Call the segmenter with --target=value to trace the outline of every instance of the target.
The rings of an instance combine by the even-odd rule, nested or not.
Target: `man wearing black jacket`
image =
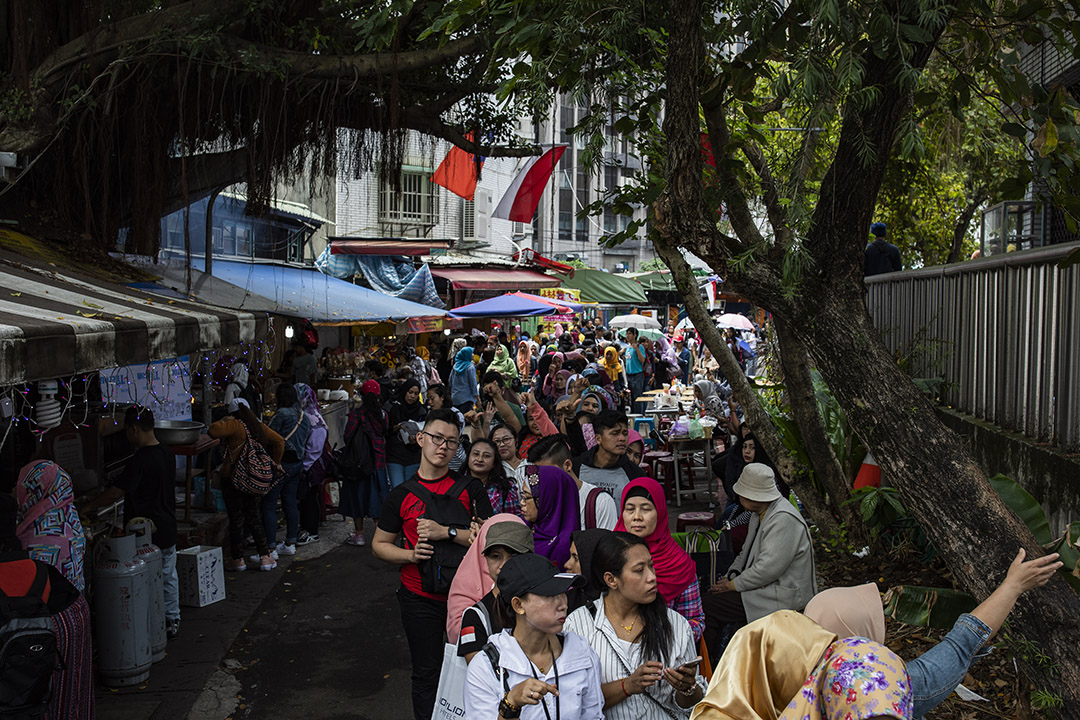
[[[879,274],[900,271],[902,266],[899,249],[885,239],[887,232],[885,223],[878,222],[871,225],[871,233],[875,236],[875,240],[866,246],[864,258],[864,276],[869,277]]]

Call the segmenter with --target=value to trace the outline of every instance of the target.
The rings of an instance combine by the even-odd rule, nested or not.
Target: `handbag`
[[[465,658],[457,655],[457,643],[446,643],[444,647],[444,656],[440,674],[432,720],[459,720],[465,716],[464,701],[464,688],[468,666]],[[473,606],[479,610],[485,630],[489,636],[491,625],[487,609],[482,601]],[[464,614],[469,608],[461,614],[464,620]]]
[[[723,577],[736,557],[732,548],[730,533],[707,529],[697,526],[684,533],[673,533],[672,537],[690,556],[694,562],[699,582],[704,592]]]

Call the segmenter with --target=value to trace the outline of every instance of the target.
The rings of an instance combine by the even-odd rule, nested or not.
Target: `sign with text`
[[[192,395],[190,391],[189,358],[185,356],[175,359],[101,370],[99,374],[102,395],[107,403],[134,403],[152,410],[156,420],[190,420],[192,416]]]

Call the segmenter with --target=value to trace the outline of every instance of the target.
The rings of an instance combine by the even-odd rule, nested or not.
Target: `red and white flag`
[[[548,148],[541,156],[530,158],[524,167],[515,178],[500,202],[492,214],[493,217],[526,223],[531,222],[544,189],[562,155],[566,149],[567,145],[557,145],[553,146],[541,146]]]
[[[475,627],[469,626],[461,629],[459,642],[463,645],[475,642],[476,640]]]

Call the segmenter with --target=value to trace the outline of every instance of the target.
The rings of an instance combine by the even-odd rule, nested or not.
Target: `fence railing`
[[[1057,262],[1077,245],[1071,243],[955,264],[873,276],[866,279],[869,312],[884,341],[915,377],[944,377],[943,400],[953,408],[1068,452],[1080,452],[1080,265],[1058,270]]]

